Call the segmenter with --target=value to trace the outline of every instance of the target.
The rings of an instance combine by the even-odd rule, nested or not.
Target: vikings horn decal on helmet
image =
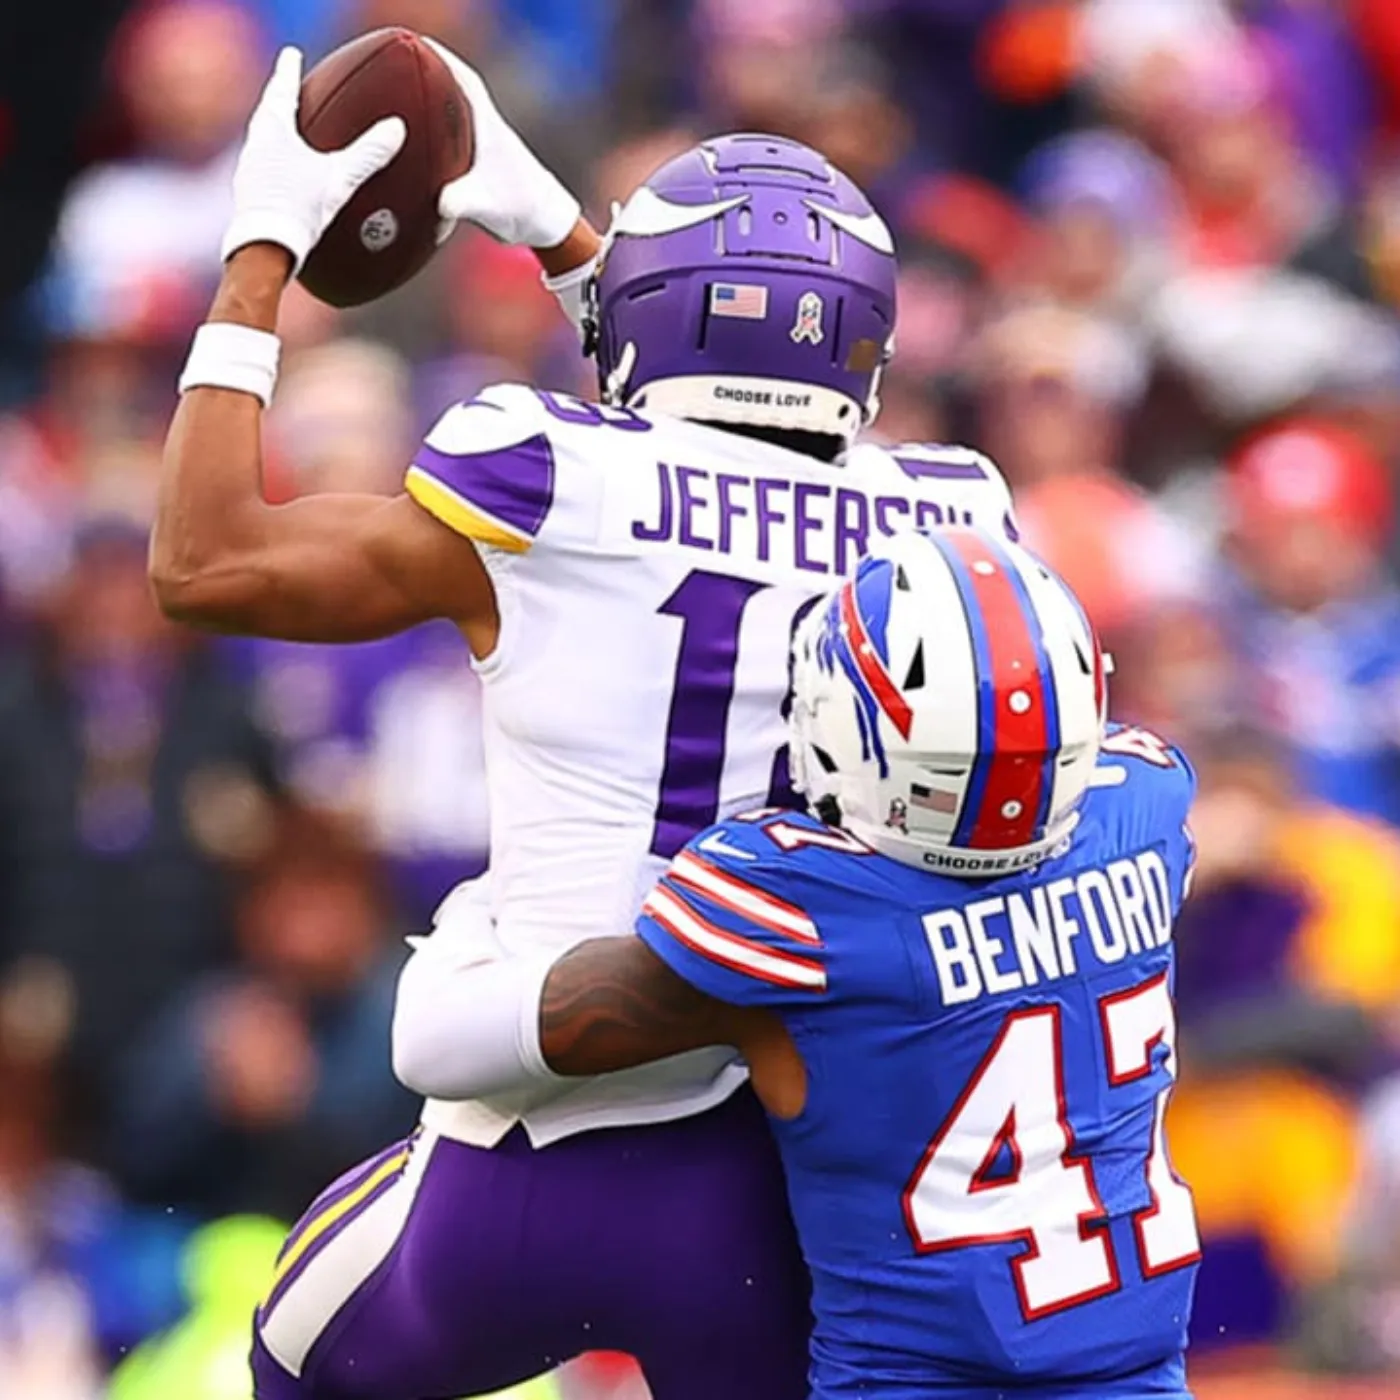
[[[849,442],[878,409],[878,386],[894,329],[896,266],[891,232],[855,184],[807,146],[776,136],[740,133],[707,141],[662,166],[615,214],[590,292],[590,316],[604,400],[701,421],[756,425],[831,435]]]
[[[896,535],[860,564],[855,576],[810,613],[794,640],[790,734],[794,784],[823,816],[834,800],[843,826],[896,860],[953,875],[981,877],[1022,869],[1042,859],[1073,830],[1097,760],[1105,719],[1104,665],[1098,641],[1075,597],[1063,582],[1023,548],[976,529],[950,528]]]

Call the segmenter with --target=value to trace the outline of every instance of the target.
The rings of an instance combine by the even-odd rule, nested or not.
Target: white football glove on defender
[[[290,46],[280,50],[273,72],[251,117],[233,178],[234,213],[221,246],[225,261],[238,249],[252,242],[270,242],[286,248],[293,256],[295,274],[330,223],[359,187],[397,154],[408,132],[401,117],[383,118],[341,151],[318,152],[299,135],[296,123],[302,67],[302,52]]]
[[[449,50],[425,35],[425,42],[438,54],[454,76],[469,108],[474,136],[473,164],[470,171],[444,186],[439,203],[439,243],[449,237],[457,221],[465,219],[480,226],[503,243],[538,248],[555,248],[567,238],[581,214],[579,203],[500,114],[478,72]]]

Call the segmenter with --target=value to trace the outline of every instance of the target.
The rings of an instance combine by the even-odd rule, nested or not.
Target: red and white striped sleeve
[[[823,995],[827,989],[828,974],[822,937],[813,915],[792,899],[791,891],[773,888],[786,883],[768,861],[760,864],[726,839],[717,843],[730,852],[728,859],[707,854],[697,842],[681,853],[645,900],[637,926],[638,935],[684,979],[718,999],[737,1004],[776,1004]]]

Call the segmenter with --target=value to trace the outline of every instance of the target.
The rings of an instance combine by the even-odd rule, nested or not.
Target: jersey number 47
[[[909,1181],[904,1197],[905,1221],[917,1250],[924,1254],[984,1244],[1022,1242],[1027,1246],[1009,1262],[1024,1317],[1031,1321],[1117,1291],[1121,1273],[1089,1162],[1076,1153],[1066,1107],[1060,1007],[1051,1005],[1011,1012]],[[1190,1191],[1172,1172],[1165,1150],[1163,1125],[1170,1084],[1157,1097],[1143,1165],[1151,1203],[1133,1217],[1141,1275],[1149,1278],[1198,1261],[1200,1246]],[[1175,1077],[1175,1016],[1164,973],[1133,988],[1100,998],[1098,1010],[1109,1087],[1122,1086],[1153,1073],[1155,1052],[1162,1046],[1168,1075]]]

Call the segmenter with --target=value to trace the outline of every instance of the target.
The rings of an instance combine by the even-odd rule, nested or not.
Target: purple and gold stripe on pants
[[[268,1293],[260,1311],[264,1312],[275,1306],[289,1287],[326,1245],[357,1219],[401,1177],[410,1159],[417,1136],[417,1131],[412,1137],[389,1148],[353,1169],[320,1196],[292,1230],[280,1253]]]

